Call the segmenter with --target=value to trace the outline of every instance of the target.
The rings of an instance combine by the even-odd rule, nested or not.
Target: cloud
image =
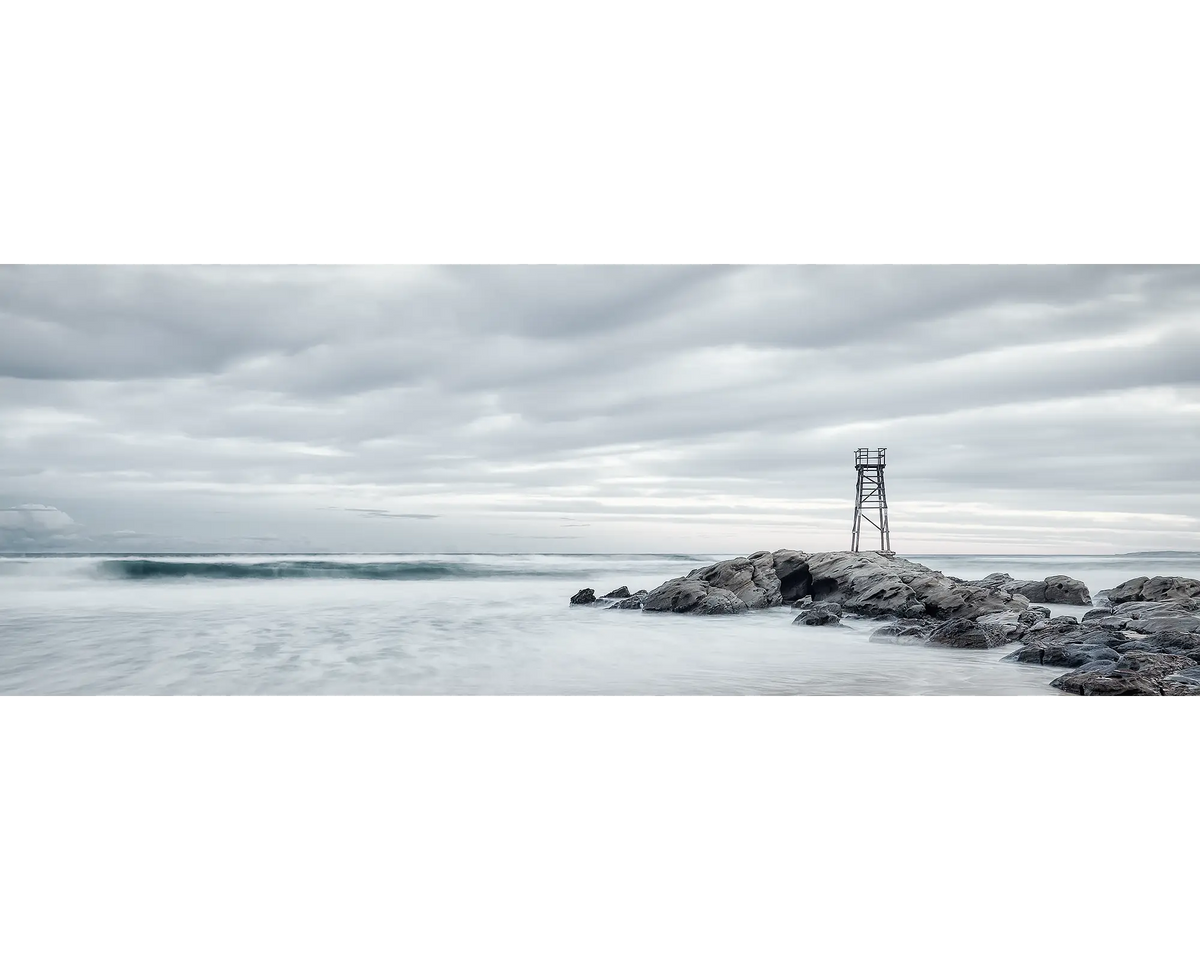
[[[33,550],[65,547],[78,539],[78,526],[68,514],[54,507],[43,504],[32,503],[0,509],[0,549],[13,550]]]
[[[144,530],[145,543],[213,542],[237,547],[270,533],[282,548],[482,550],[497,537],[550,538],[563,526],[581,526],[580,548],[749,550],[764,546],[837,547],[848,541],[853,447],[887,445],[893,538],[900,550],[965,549],[1003,542],[1019,549],[1200,549],[1200,499],[1192,479],[1200,463],[1200,269],[1187,267],[553,267],[423,268],[0,268],[0,497],[60,505],[84,521],[94,543],[116,530]],[[408,525],[366,523],[378,519],[423,521]]]

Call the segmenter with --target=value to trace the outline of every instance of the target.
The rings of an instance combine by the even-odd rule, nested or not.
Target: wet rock
[[[1200,662],[1200,634],[1165,630],[1155,633],[1139,633],[1132,631],[1121,631],[1118,635],[1122,639],[1113,645],[1123,652],[1136,649],[1151,652],[1188,656]],[[1134,643],[1138,646],[1128,646]]]
[[[612,606],[615,609],[642,609],[644,601],[648,594],[648,591],[640,590],[626,598],[620,600]]]
[[[621,586],[605,594],[601,599],[622,599],[630,597],[630,592],[627,586]]]
[[[905,618],[882,626],[873,631],[869,638],[870,642],[880,642],[901,645],[910,645],[926,643],[935,623],[924,619],[909,619]]]
[[[1167,679],[1188,670],[1197,665],[1188,657],[1135,651],[1124,654],[1116,661],[1100,661],[1088,664],[1053,681],[1052,685],[1069,693],[1084,695],[1191,695],[1188,682]]]
[[[828,625],[836,625],[840,624],[842,613],[842,607],[837,602],[823,601],[807,605],[792,623],[811,626]]]
[[[1142,633],[1178,632],[1187,633],[1200,631],[1200,618],[1188,615],[1176,615],[1130,620],[1126,623],[1127,628]]]
[[[1117,661],[1121,655],[1118,651],[1105,644],[1093,643],[1052,641],[1027,644],[1003,659],[1007,661],[1076,668],[1099,661]]]
[[[1018,618],[1019,622],[1027,625],[1031,625],[1037,622],[1049,620],[1051,616],[1051,611],[1043,606],[1031,606],[1029,609],[1020,613]]]
[[[570,598],[570,605],[582,605],[596,603],[596,597],[593,588],[583,588]]]
[[[1021,622],[1020,617],[1024,614],[1020,614],[1016,611],[1005,611],[1000,613],[986,614],[977,618],[977,622],[982,625],[990,625],[999,628],[1007,639],[1014,641],[1021,639],[1027,631],[1029,624]]]
[[[932,645],[969,649],[987,649],[1004,645],[1011,642],[1000,626],[959,617],[942,622],[930,633],[928,643]]]
[[[1165,681],[1192,684],[1200,686],[1200,665],[1194,665],[1194,666],[1183,669],[1166,677]]]

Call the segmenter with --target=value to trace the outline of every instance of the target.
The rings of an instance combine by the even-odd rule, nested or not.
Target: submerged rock
[[[841,621],[842,609],[838,603],[827,601],[806,604],[801,613],[794,618],[793,623],[812,626],[825,625],[839,625]]]
[[[640,590],[612,605],[612,609],[642,609],[644,601],[648,594],[646,590]]]
[[[904,618],[884,625],[873,631],[868,639],[872,642],[881,642],[902,645],[925,644],[936,622],[926,619],[918,619]]]

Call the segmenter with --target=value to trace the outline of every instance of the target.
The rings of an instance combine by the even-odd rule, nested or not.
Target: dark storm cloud
[[[10,505],[33,501],[69,508],[90,536],[108,536],[117,526],[179,538],[200,536],[218,509],[231,513],[218,535],[232,544],[284,528],[283,540],[362,549],[390,547],[398,530],[418,549],[485,549],[490,538],[550,538],[563,521],[590,526],[582,547],[654,549],[709,536],[716,551],[732,545],[840,546],[853,483],[848,454],[857,445],[889,445],[894,529],[915,545],[1074,543],[1094,549],[1200,545],[1193,477],[1200,462],[1200,276],[1194,267],[1038,267],[0,268],[0,493]],[[426,521],[420,524],[374,524],[379,519]],[[959,508],[974,519],[954,524]]]

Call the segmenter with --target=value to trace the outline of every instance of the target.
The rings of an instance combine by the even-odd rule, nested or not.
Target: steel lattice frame
[[[861,523],[864,519],[879,532],[881,553],[891,553],[884,474],[886,462],[886,448],[860,448],[855,451],[855,463],[857,474],[857,484],[852,536],[852,552],[860,552]],[[877,514],[878,522],[870,517],[870,513]]]

